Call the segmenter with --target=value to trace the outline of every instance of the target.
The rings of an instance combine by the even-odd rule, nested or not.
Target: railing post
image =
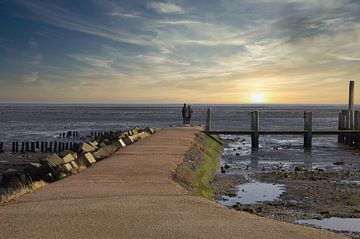
[[[259,112],[257,111],[253,111],[255,112],[251,112],[251,127],[252,135],[251,133],[252,148],[254,149],[258,149],[259,147]]]
[[[304,144],[304,148],[311,148],[312,144],[312,112],[304,112]]]
[[[360,148],[360,111],[354,111],[354,130],[357,130],[357,133],[354,134],[354,142],[355,140],[354,144],[355,148]]]
[[[349,86],[349,129],[354,129],[354,81],[350,81]]]
[[[338,118],[338,129],[339,131],[344,129],[344,118],[342,113],[339,113]],[[339,133],[338,136],[338,143],[344,143],[344,135]]]
[[[207,114],[206,127],[206,133],[209,134],[211,130],[211,108],[210,106],[207,110]]]

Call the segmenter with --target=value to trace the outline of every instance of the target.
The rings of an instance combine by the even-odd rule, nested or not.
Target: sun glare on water
[[[253,93],[251,96],[251,102],[254,103],[264,103],[265,101],[265,99],[264,94],[260,93]]]

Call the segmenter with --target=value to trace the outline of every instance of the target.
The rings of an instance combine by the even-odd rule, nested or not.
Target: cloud
[[[38,82],[38,72],[32,72],[24,76],[24,82],[30,84]]]
[[[144,17],[138,14],[134,13],[131,14],[127,13],[115,12],[111,12],[110,15],[113,16],[121,17],[126,18],[142,19],[144,18]]]
[[[179,14],[183,14],[185,13],[184,9],[180,6],[172,3],[166,2],[149,2],[147,5],[148,7],[153,9],[159,13],[171,14],[172,13]]]

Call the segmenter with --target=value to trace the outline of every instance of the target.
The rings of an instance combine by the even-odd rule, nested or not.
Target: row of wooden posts
[[[80,145],[82,143],[78,142],[59,142],[55,141],[47,142],[42,141],[42,142],[36,141],[38,142],[12,142],[12,147],[11,152],[14,153],[28,153],[28,152],[32,153],[39,152],[43,153],[52,152],[60,152],[66,150],[71,150],[76,151]],[[4,144],[2,143],[0,145],[1,146]]]
[[[11,153],[27,153],[40,152],[44,153],[51,152],[59,152],[65,150],[77,150],[77,148],[80,144],[80,142],[67,142],[49,141],[51,142],[45,141],[38,141],[34,142],[11,142]],[[110,135],[115,132],[116,133],[121,131],[94,131],[89,134],[94,138],[99,137],[106,136]],[[66,133],[60,133],[60,138],[71,138],[76,137],[76,138],[80,136],[79,131],[69,131]],[[0,153],[5,153],[4,142],[0,142]]]
[[[80,137],[80,135],[79,131],[69,131],[65,132],[59,133],[59,137],[62,138],[76,138]]]
[[[311,148],[313,135],[338,135],[338,143],[342,143],[350,146],[355,147],[360,149],[360,112],[354,110],[354,81],[350,81],[349,88],[349,99],[348,110],[343,110],[339,113],[338,122],[338,130],[328,131],[313,131],[312,124],[312,112],[304,111],[304,129],[301,131],[259,131],[259,112],[255,111],[251,112],[251,131],[216,131],[212,130],[211,113],[211,108],[208,108],[207,113],[206,129],[206,133],[211,134],[232,134],[251,135],[251,140],[252,148],[255,149],[259,148],[259,138],[260,134],[275,135],[303,135],[304,141],[304,148]]]
[[[80,135],[79,131],[66,131],[68,132],[63,132],[59,134],[59,137],[62,138],[76,138],[80,137]],[[100,136],[104,136],[109,135],[113,132],[111,131],[99,131],[101,132],[92,131],[91,134],[91,136],[95,137]]]

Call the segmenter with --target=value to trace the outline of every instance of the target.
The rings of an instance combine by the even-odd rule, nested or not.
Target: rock
[[[89,143],[89,144],[96,148],[98,146],[98,142],[95,140],[90,142]]]
[[[304,167],[302,166],[295,166],[294,171],[304,171]]]
[[[70,163],[64,163],[66,164],[62,164],[61,166],[66,174],[71,174],[73,170],[73,169]]]
[[[255,213],[255,210],[252,208],[242,208],[243,211],[253,214]]]
[[[80,148],[81,150],[82,151],[87,153],[88,152],[93,152],[98,148],[96,147],[95,147],[92,145],[88,143],[84,142],[84,144],[83,142]]]
[[[157,131],[155,129],[150,127],[147,127],[143,130],[146,132],[150,134],[153,134]]]
[[[225,173],[225,170],[223,166],[221,166],[221,173]]]
[[[63,159],[57,154],[52,154],[47,160],[47,161],[49,164],[50,165],[53,167],[57,167],[57,166],[62,164],[63,163]]]
[[[123,138],[123,142],[124,141],[126,145],[130,145],[130,144],[134,143],[134,141],[131,136],[127,136]]]
[[[120,147],[121,148],[126,146],[125,141],[124,143],[123,139],[120,138],[117,142],[119,143],[117,144],[119,148]]]
[[[91,153],[86,153],[85,155],[84,153],[85,164],[86,166],[90,166],[91,164],[96,163],[96,161],[94,157]]]
[[[23,172],[17,170],[12,168],[8,168],[4,173],[3,171],[0,184],[1,187],[7,187],[13,185],[11,184],[26,183],[26,177]]]
[[[333,165],[345,165],[345,162],[341,161],[336,161],[338,162],[334,162]]]
[[[42,165],[39,163],[31,163],[24,168],[24,173],[30,177],[34,180],[36,180],[40,178],[40,174],[39,176],[40,170],[38,169],[40,169]]]
[[[63,163],[68,163],[75,160],[77,158],[77,154],[75,153],[70,153],[68,154],[61,159],[63,159]]]
[[[72,168],[78,170],[79,168],[78,164],[74,161],[71,161],[70,164]]]
[[[225,164],[224,167],[225,169],[229,169],[231,167],[227,164]]]

